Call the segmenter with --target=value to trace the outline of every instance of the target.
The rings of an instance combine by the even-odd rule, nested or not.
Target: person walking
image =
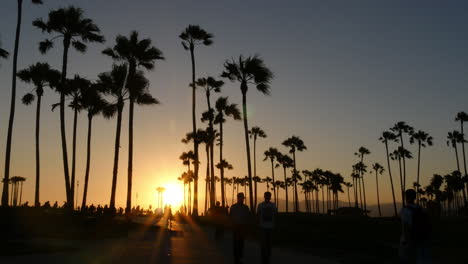
[[[401,264],[407,264],[411,263],[426,264],[430,263],[428,244],[431,231],[431,227],[430,218],[420,205],[415,204],[416,196],[416,191],[413,189],[408,189],[405,193],[406,206],[401,209],[400,215],[402,226],[402,231],[400,241],[399,255]]]
[[[262,264],[269,264],[270,262],[272,251],[272,235],[276,220],[277,212],[277,208],[275,203],[271,202],[271,192],[264,192],[264,202],[260,203],[257,208],[257,217],[259,225],[260,231],[260,236],[261,258]]]
[[[244,204],[245,194],[241,192],[237,194],[237,203],[232,205],[230,211],[230,216],[232,224],[233,247],[234,261],[235,264],[242,264],[242,261],[244,249],[244,242],[248,231],[248,227],[251,222],[252,217],[248,206]]]

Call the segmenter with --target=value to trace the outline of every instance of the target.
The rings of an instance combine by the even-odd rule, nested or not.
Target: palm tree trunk
[[[389,154],[388,147],[388,143],[389,142],[385,141],[386,153],[386,155],[388,167],[389,176],[391,185],[392,195],[394,207],[394,215],[395,217],[398,215],[397,210],[395,194],[394,189],[393,181],[391,172],[391,168]]]
[[[405,204],[405,199],[404,192],[405,192],[403,179],[402,172],[401,159],[399,156],[398,160],[399,164],[400,176],[401,192],[402,200],[402,205],[404,208]]]
[[[406,160],[405,155],[402,155],[403,165],[403,194],[404,196],[404,192],[406,189]],[[404,133],[400,133],[401,145],[402,149],[404,149],[403,134]]]
[[[419,198],[420,194],[419,193],[420,173],[420,161],[421,147],[421,143],[419,140],[418,145],[418,158],[417,175],[417,179],[416,192],[417,200],[416,198],[417,204],[419,204]]]
[[[246,94],[247,90],[246,86],[248,85],[246,83],[242,83],[241,85],[242,94],[243,108],[243,113],[244,129],[246,146],[248,174],[249,188],[250,209],[253,214],[255,210],[253,202],[252,173],[250,151],[249,139],[248,130],[247,107]],[[242,87],[243,86],[245,86],[245,88]]]
[[[363,193],[364,205],[364,209],[366,216],[367,214],[367,208],[366,197],[365,186],[364,177],[362,177],[362,183]]]
[[[19,206],[23,205],[22,204],[22,195],[23,185],[23,181],[21,181],[20,184],[20,191],[19,202]]]
[[[456,144],[456,142],[454,146],[456,156],[457,168],[458,171],[460,171],[460,167],[458,154],[458,150]]]
[[[72,196],[75,197],[74,195],[75,191],[75,181],[76,161],[76,148],[77,128],[77,124],[78,110],[75,106],[74,112],[73,127],[72,147],[72,164],[71,177],[71,181],[70,185],[71,189],[70,191]]]
[[[324,192],[324,188],[323,184],[321,188],[322,190],[322,213],[325,214],[325,199]]]
[[[84,213],[86,207],[87,193],[88,189],[89,173],[90,169],[91,151],[91,144],[92,120],[92,116],[88,115],[88,126],[87,145],[87,154],[86,163],[85,176],[84,189],[82,202],[81,209]]]
[[[192,122],[193,134],[195,135],[197,130],[196,121],[196,87],[195,82],[196,78],[195,75],[196,69],[194,51],[194,44],[190,44],[190,49],[192,69]],[[199,160],[198,141],[194,139],[194,154],[195,158],[194,171],[194,188],[193,211],[193,215],[198,217],[198,180],[199,164]]]
[[[364,209],[364,207],[362,193],[362,181],[360,176],[359,178],[357,178],[358,183],[359,181],[359,193],[360,205],[361,209]]]
[[[466,176],[467,174],[467,168],[465,155],[465,151],[464,144],[465,138],[464,133],[463,120],[460,120],[461,128],[461,132],[463,137],[462,146],[462,152],[464,164],[464,170]]]
[[[36,172],[35,193],[35,199],[34,203],[35,207],[39,207],[40,205],[40,152],[40,114],[41,102],[42,96],[38,94],[37,98],[36,115],[36,126],[35,130],[36,158]]]
[[[124,104],[123,100],[119,98],[118,105],[117,120],[116,135],[114,149],[114,158],[113,171],[112,184],[111,191],[110,208],[114,213],[115,211],[115,205],[116,189],[118,170],[119,161],[120,139],[121,133],[122,115]]]
[[[11,145],[12,141],[13,127],[15,113],[16,93],[17,64],[17,61],[19,49],[19,44],[21,29],[22,7],[22,0],[17,0],[17,21],[15,39],[13,61],[12,84],[12,89],[10,105],[10,111],[8,127],[6,146],[5,159],[4,176],[2,196],[2,200],[1,205],[5,207],[8,206],[8,193],[9,191],[8,184],[10,172]]]
[[[293,176],[294,187],[295,205],[295,212],[299,212],[298,196],[297,187],[297,175],[296,162],[295,151],[293,151],[293,158],[294,164],[293,162],[294,168],[294,178]]]
[[[224,166],[222,165],[223,157],[223,135],[223,126],[221,121],[220,124],[220,144],[219,142],[220,148],[220,161],[221,169],[220,174],[221,188],[222,206],[224,209],[225,205],[225,194],[224,175]]]
[[[253,146],[254,153],[253,157],[254,161],[254,173],[253,177],[257,177],[256,170],[256,135],[254,135]],[[255,191],[254,204],[254,208],[257,208],[257,182],[255,182]]]
[[[377,196],[377,200],[378,206],[379,216],[382,217],[381,209],[380,205],[379,192],[378,177],[378,172],[376,169],[376,186]]]
[[[284,175],[285,189],[286,206],[286,212],[288,212],[288,187],[287,180],[286,171],[286,167],[283,167],[284,171]]]
[[[133,162],[133,130],[134,108],[134,98],[130,97],[129,104],[129,135],[128,133],[129,139],[128,161],[128,179],[127,192],[126,211],[126,215],[130,215],[132,207],[131,208],[132,196],[132,190]]]
[[[275,160],[271,159],[272,174],[272,178],[273,182],[272,182],[274,194],[274,202],[277,203],[276,185],[274,174],[274,161]]]
[[[348,185],[347,190],[348,197],[349,207],[351,207],[351,203],[349,189],[350,188]]]
[[[209,149],[209,145],[207,141],[206,145],[206,149],[205,147],[206,153],[207,166],[206,169],[206,177],[205,196],[205,212],[207,212],[209,206],[210,207],[213,205],[208,204],[208,196],[211,195],[210,184],[210,168]]]

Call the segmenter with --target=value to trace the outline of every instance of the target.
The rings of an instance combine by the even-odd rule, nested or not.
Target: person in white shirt
[[[257,216],[260,229],[260,236],[262,264],[269,264],[272,252],[272,235],[276,220],[277,212],[277,208],[275,204],[271,202],[271,192],[265,192],[264,195],[265,201],[259,204],[257,208]]]

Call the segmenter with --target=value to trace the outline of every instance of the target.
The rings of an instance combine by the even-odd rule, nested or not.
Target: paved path
[[[144,230],[130,233],[127,238],[93,241],[67,241],[49,240],[33,241],[33,243],[43,243],[57,244],[76,249],[57,253],[20,256],[0,257],[0,263],[4,264],[11,263],[75,263],[79,264],[88,263],[94,264],[109,263],[129,263],[133,264],[142,263],[175,264],[205,264],[209,263],[224,264],[229,264],[233,263],[232,259],[231,234],[226,234],[225,238],[217,243],[214,239],[214,231],[209,228],[201,228],[193,224],[177,225],[176,223],[173,227],[175,231],[169,231],[157,232]],[[287,250],[275,248],[273,252],[272,264],[297,263],[332,264],[337,263],[316,257],[298,254]],[[260,263],[259,249],[257,243],[248,241],[246,245],[244,264]]]

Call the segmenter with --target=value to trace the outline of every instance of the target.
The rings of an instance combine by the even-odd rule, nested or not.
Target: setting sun
[[[177,209],[183,204],[183,192],[182,187],[172,183],[169,183],[164,186],[165,190],[163,196],[165,205],[171,205],[172,208]]]

